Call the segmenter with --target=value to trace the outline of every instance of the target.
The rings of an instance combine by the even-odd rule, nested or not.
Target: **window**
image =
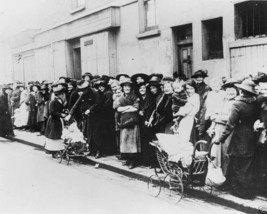
[[[267,2],[265,1],[249,1],[245,2],[239,3],[235,5],[235,33],[236,39],[252,37],[261,36],[266,36],[267,34]]]
[[[82,7],[86,6],[85,5],[85,0],[72,0],[72,8],[75,9]]]
[[[139,32],[140,34],[136,37],[140,39],[141,38],[159,35],[160,34],[160,30],[158,29],[157,14],[157,8],[156,1],[158,0],[138,0],[139,12]]]
[[[144,2],[145,18],[145,30],[151,30],[157,28],[157,19],[156,4],[156,0],[145,0]]]
[[[223,43],[222,39],[223,29],[223,20],[221,16],[220,18],[210,19],[211,20],[202,21],[202,56],[203,60],[206,60],[223,58]]]

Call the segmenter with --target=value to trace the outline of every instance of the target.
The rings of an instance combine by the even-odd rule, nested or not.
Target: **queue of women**
[[[267,145],[266,138],[267,116],[267,79],[265,74],[261,73],[254,77],[250,76],[239,81],[231,79],[227,81],[223,79],[211,79],[209,86],[205,83],[205,78],[208,77],[207,71],[197,70],[189,81],[184,75],[177,75],[173,77],[165,77],[161,74],[154,74],[148,75],[140,73],[130,77],[126,74],[118,74],[116,78],[105,76],[94,76],[86,72],[78,82],[63,76],[55,83],[44,81],[40,84],[35,82],[28,82],[27,86],[21,83],[13,85],[13,90],[7,85],[3,85],[0,100],[0,124],[10,124],[2,127],[0,131],[1,136],[13,135],[13,131],[10,127],[11,119],[7,119],[12,115],[13,123],[16,128],[32,131],[38,131],[47,137],[46,149],[52,152],[57,151],[57,142],[60,141],[64,124],[74,120],[87,140],[88,155],[93,155],[97,158],[113,154],[131,169],[139,165],[154,167],[157,163],[154,149],[148,144],[156,138],[156,133],[178,134],[181,141],[194,143],[202,138],[208,142],[208,146],[202,146],[200,150],[208,151],[211,141],[216,144],[212,149],[212,154],[215,158],[216,167],[221,167],[226,181],[220,188],[242,198],[252,198],[257,194],[262,194],[267,188]]]

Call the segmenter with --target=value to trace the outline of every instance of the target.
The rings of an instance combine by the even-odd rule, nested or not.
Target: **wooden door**
[[[193,69],[193,49],[192,45],[190,45],[182,46],[178,45],[178,49],[179,65],[179,73],[184,74],[187,78],[191,78]]]
[[[267,72],[267,46],[266,44],[262,44],[260,45],[246,46],[231,48],[230,51],[230,59],[231,71],[230,75],[234,78],[238,78],[250,75],[256,75],[258,71]]]

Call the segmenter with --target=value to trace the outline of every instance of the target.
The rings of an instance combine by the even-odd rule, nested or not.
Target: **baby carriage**
[[[206,144],[207,142],[202,140],[198,141],[194,146],[189,142],[185,143],[179,143],[179,135],[161,134],[157,134],[158,141],[154,141],[149,143],[156,148],[156,153],[160,169],[154,167],[155,174],[151,176],[148,181],[148,189],[151,194],[155,197],[159,196],[162,189],[168,192],[168,196],[176,202],[178,202],[182,199],[184,192],[184,188],[188,186],[197,187],[201,187],[205,186],[205,181],[208,169],[209,160],[209,152],[201,152],[197,150],[200,144]]]
[[[59,152],[58,157],[59,155],[59,160],[60,164],[64,159],[68,165],[69,163],[71,158],[78,157],[84,157],[89,153],[88,150],[88,146],[82,132],[79,129],[76,122],[73,122],[68,126],[63,129],[63,132],[61,137],[64,141],[64,149],[60,151]]]

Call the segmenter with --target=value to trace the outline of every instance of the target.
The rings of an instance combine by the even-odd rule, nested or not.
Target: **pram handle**
[[[194,146],[193,157],[195,157],[195,155],[198,145],[203,144],[207,144],[207,141],[203,140],[200,140],[196,142]]]

